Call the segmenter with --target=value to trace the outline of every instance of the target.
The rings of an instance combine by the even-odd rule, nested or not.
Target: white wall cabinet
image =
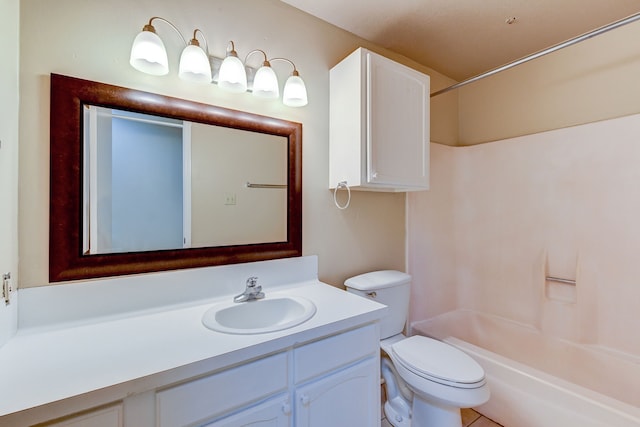
[[[399,191],[425,190],[429,188],[430,82],[429,76],[360,47],[330,70],[330,188],[335,188],[339,182],[346,182],[349,187],[356,190]]]

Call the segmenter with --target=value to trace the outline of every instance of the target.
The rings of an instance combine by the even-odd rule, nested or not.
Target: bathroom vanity
[[[24,290],[19,293],[20,327],[16,336],[0,348],[0,391],[0,426],[34,425],[111,427],[124,426],[240,426],[260,422],[260,426],[375,426],[380,424],[379,351],[379,319],[386,313],[386,307],[320,282],[317,278],[317,257],[301,257],[270,261],[159,273]],[[201,318],[211,307],[231,299],[243,289],[248,276],[258,276],[267,299],[280,297],[303,298],[312,302],[316,309],[312,317],[297,326],[273,332],[248,334],[216,332],[204,326]]]

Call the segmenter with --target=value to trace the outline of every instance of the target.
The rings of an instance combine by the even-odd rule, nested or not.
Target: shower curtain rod
[[[429,97],[434,97],[445,93],[490,76],[537,58],[599,35],[609,31],[636,21],[640,19],[640,12],[596,29],[532,54],[486,72],[475,76],[445,88],[431,93]]]

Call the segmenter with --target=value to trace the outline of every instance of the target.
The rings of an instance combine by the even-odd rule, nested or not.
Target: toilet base
[[[462,427],[462,422],[460,408],[442,404],[431,401],[426,401],[414,394],[412,406],[412,414],[411,427],[430,427],[434,426],[441,427]]]
[[[423,401],[414,398],[412,409],[412,417],[403,411],[399,411],[387,401],[384,406],[384,411],[387,421],[394,427],[430,427],[434,426],[441,427],[462,427],[462,422],[460,409],[458,408],[435,404]]]
[[[388,422],[394,427],[411,427],[411,420],[410,416],[409,411],[400,411],[396,408],[387,400],[384,405],[384,410],[385,416]]]

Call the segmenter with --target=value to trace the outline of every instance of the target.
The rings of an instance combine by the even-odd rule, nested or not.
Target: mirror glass
[[[185,100],[59,75],[51,74],[51,163],[49,277],[51,282],[302,256],[301,124]]]
[[[286,241],[287,205],[287,137],[199,123],[90,105],[85,105],[83,119],[84,130],[83,152],[83,255],[199,247],[226,246]]]

